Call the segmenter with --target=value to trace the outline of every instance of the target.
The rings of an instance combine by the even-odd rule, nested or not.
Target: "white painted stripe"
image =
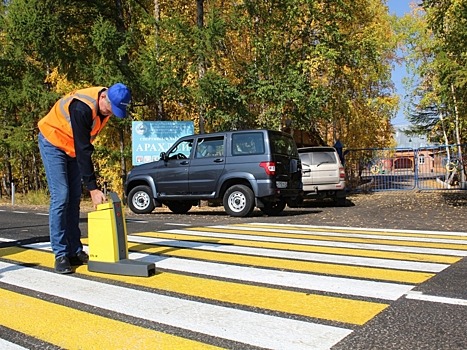
[[[313,291],[328,292],[339,294],[366,297],[387,300],[396,300],[415,287],[414,285],[409,285],[386,282],[380,282],[338,277],[326,276],[250,267],[239,266],[163,256],[138,253],[129,253],[130,259],[156,263],[156,270],[159,268],[175,271],[195,274],[203,276],[213,276],[238,281],[244,281],[270,285],[290,287]],[[50,244],[47,242],[27,245],[26,247],[51,251]],[[87,245],[84,250],[88,250]]]
[[[450,298],[423,294],[422,292],[412,291],[408,293],[407,292],[406,298],[409,299],[424,301],[440,303],[456,305],[467,306],[467,300],[463,299]]]
[[[422,234],[435,235],[454,235],[467,236],[467,232],[445,231],[433,231],[417,230],[395,229],[366,228],[334,226],[320,226],[308,225],[292,224],[294,225],[286,224],[264,223],[250,223],[253,225],[260,225],[281,226],[290,227],[290,226],[316,229],[337,230],[359,231],[364,230],[378,232],[408,233]]]
[[[145,224],[149,223],[149,221],[136,219],[125,219],[125,222],[128,223],[128,222],[133,223],[138,223]]]
[[[36,213],[36,215],[43,216],[49,216],[49,214],[47,213]]]
[[[5,350],[25,350],[28,349],[21,346],[10,342],[0,338],[0,349]]]
[[[200,261],[142,254],[140,253],[129,253],[130,259],[139,260],[156,263],[156,270],[159,268],[175,271],[207,276],[214,276],[231,280],[252,282],[262,284],[290,287],[305,290],[336,293],[337,294],[357,296],[374,298],[386,300],[397,300],[415,286],[386,282],[380,282],[338,277],[327,276],[259,268],[230,265]]]
[[[353,243],[315,240],[307,239],[293,239],[276,237],[247,235],[210,232],[199,230],[188,230],[170,229],[172,230],[161,231],[161,232],[181,234],[184,235],[195,235],[207,237],[224,238],[229,238],[243,240],[282,243],[286,243],[311,246],[322,246],[338,248],[344,248],[370,250],[377,250],[397,252],[441,255],[454,256],[467,256],[467,250],[441,249],[417,247],[399,246],[361,243]]]
[[[355,233],[329,232],[323,231],[294,230],[290,229],[281,229],[276,227],[272,228],[266,228],[251,226],[239,226],[219,225],[209,227],[215,228],[228,229],[232,229],[244,231],[265,232],[285,233],[305,235],[324,236],[328,236],[348,238],[357,238],[377,240],[381,240],[406,241],[436,243],[453,244],[466,245],[467,249],[467,239],[462,240],[446,239],[435,238],[419,237],[393,236],[389,235],[374,235]]]
[[[140,236],[128,236],[128,241],[141,243],[161,245],[173,247],[187,248],[195,250],[209,251],[236,254],[243,254],[255,256],[270,257],[317,262],[363,266],[376,267],[388,269],[396,269],[412,271],[435,272],[440,272],[451,265],[444,264],[384,259],[327,254],[272,249],[262,248],[257,248],[209,243],[189,241],[179,241]]]
[[[16,240],[5,238],[0,237],[0,241],[5,242],[11,242]]]
[[[26,214],[29,212],[21,211],[12,211],[13,213]]]
[[[0,262],[0,268],[2,272],[2,282],[97,307],[123,314],[151,321],[260,347],[272,349],[328,349],[351,333],[351,330],[251,312],[151,293],[74,277],[70,275],[62,275],[26,267]]]

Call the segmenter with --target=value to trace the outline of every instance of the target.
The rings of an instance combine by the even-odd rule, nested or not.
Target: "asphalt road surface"
[[[186,215],[175,215],[162,208],[149,215],[134,215],[126,211],[129,259],[156,263],[156,274],[148,278],[91,272],[84,266],[77,267],[74,274],[64,276],[53,273],[53,258],[48,241],[48,217],[47,208],[3,205],[0,209],[0,349],[203,349],[207,348],[254,349],[467,349],[467,260],[466,196],[462,193],[432,193],[400,192],[349,197],[347,207],[334,207],[327,203],[313,203],[301,208],[287,208],[283,215],[276,217],[263,216],[258,210],[249,218],[231,218],[220,208],[202,207],[193,209]],[[87,250],[88,209],[84,208],[80,223]]]

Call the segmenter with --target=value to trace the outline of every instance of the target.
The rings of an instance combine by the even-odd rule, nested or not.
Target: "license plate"
[[[285,181],[277,181],[276,184],[277,188],[287,188],[287,182]]]

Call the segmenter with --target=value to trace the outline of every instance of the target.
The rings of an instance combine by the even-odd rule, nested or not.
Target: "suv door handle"
[[[189,163],[189,161],[185,161],[187,160],[180,162],[180,165],[188,165]]]
[[[218,158],[214,160],[214,162],[219,163],[223,162],[225,160],[221,158]]]

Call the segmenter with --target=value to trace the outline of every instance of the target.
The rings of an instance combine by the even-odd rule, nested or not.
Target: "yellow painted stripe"
[[[237,226],[253,228],[279,229],[313,232],[321,232],[338,233],[353,234],[380,235],[384,235],[398,237],[405,237],[428,238],[444,239],[455,240],[465,240],[467,245],[467,235],[444,234],[442,235],[434,233],[432,234],[423,233],[423,231],[417,232],[398,232],[382,230],[360,229],[346,229],[322,228],[310,227],[275,225],[265,225],[258,223],[250,223],[246,224],[235,224],[231,226]]]
[[[336,236],[328,235],[330,236],[313,235],[301,234],[281,233],[274,231],[257,231],[251,230],[249,231],[211,227],[194,228],[190,227],[185,230],[196,231],[198,230],[208,232],[229,233],[233,233],[241,235],[249,235],[286,238],[291,239],[299,239],[323,241],[354,243],[377,244],[400,246],[420,247],[429,248],[448,249],[467,250],[467,241],[466,244],[439,243],[410,241],[400,241],[388,239],[379,239],[357,238]]]
[[[421,283],[436,275],[432,273],[388,269],[373,267],[367,267],[326,263],[295,260],[291,260],[269,257],[262,257],[238,254],[185,249],[179,249],[162,245],[156,246],[145,244],[128,242],[128,248],[137,251],[165,256],[177,257],[234,264],[238,265],[281,269],[303,272],[323,274],[337,276],[345,276],[385,281],[415,284]]]
[[[150,288],[174,292],[186,295],[253,307],[310,317],[351,324],[362,325],[387,308],[388,304],[357,300],[341,297],[333,297],[251,285],[183,275],[167,272],[158,273],[150,278],[102,274],[88,271],[86,266],[78,266],[76,272],[83,275],[98,277]],[[53,253],[37,250],[14,247],[0,249],[0,256],[17,262],[43,266],[53,269]]]
[[[364,249],[344,248],[330,247],[311,245],[305,245],[289,243],[281,243],[261,241],[254,241],[216,237],[208,237],[200,235],[190,235],[161,232],[143,232],[132,235],[148,236],[149,237],[169,239],[184,241],[197,241],[205,243],[228,244],[239,246],[263,248],[292,251],[309,252],[350,256],[369,257],[396,260],[417,261],[439,263],[452,264],[462,259],[461,257],[445,256],[440,255],[428,254],[380,251]]]
[[[218,349],[213,346],[152,330],[81,311],[68,307],[6,290],[0,289],[0,324],[14,330],[53,344],[65,349],[81,349],[85,350],[104,349],[122,349],[126,350],[133,349]]]

